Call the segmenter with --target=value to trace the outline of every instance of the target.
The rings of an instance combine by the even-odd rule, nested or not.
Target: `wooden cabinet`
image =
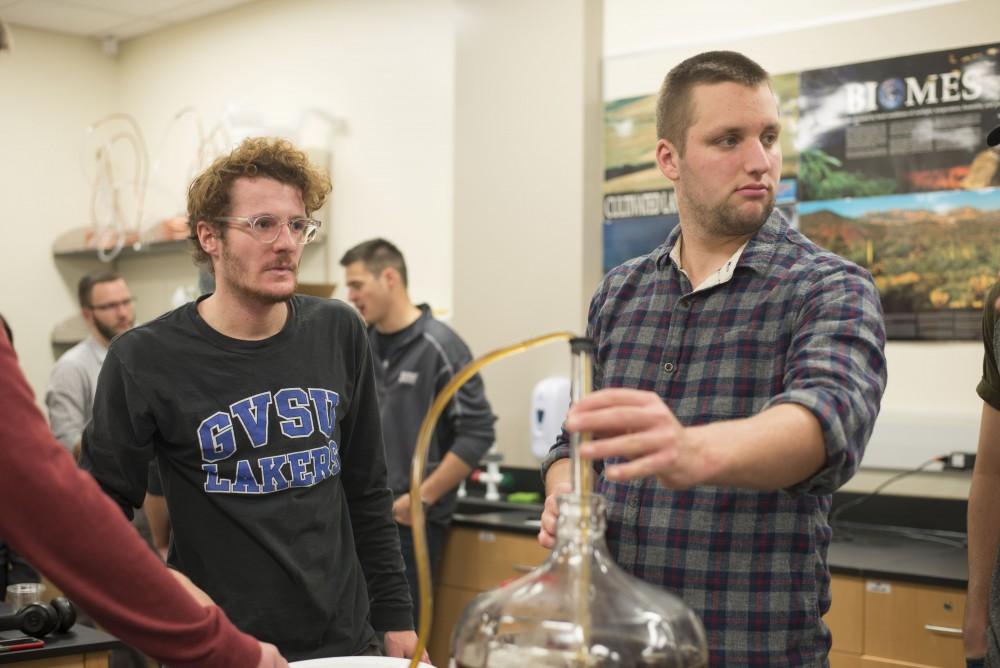
[[[434,609],[428,650],[433,664],[437,666],[447,666],[450,658],[450,641],[451,633],[463,609],[478,594],[495,588],[507,581],[522,576],[543,562],[550,552],[538,544],[535,535],[464,527],[452,527],[446,545],[435,590]]]
[[[911,662],[915,665],[943,666],[960,668],[965,665],[961,633],[965,600],[964,591],[905,583],[867,582],[865,594],[865,654]]]
[[[864,582],[861,578],[836,576],[832,578],[831,588],[832,600],[831,607],[824,619],[831,630],[833,635],[834,650],[841,653],[859,655],[863,653],[864,645]]]
[[[866,580],[854,577],[834,576],[832,584],[833,604],[825,619],[833,634],[832,668],[870,668],[893,666],[897,668],[963,668],[965,664],[961,632],[965,597],[964,590],[884,580]]]
[[[832,650],[829,656],[830,664],[831,668],[861,668],[862,664],[861,654],[854,654]]]
[[[497,587],[501,582],[521,576],[530,571],[548,556],[549,551],[539,545],[534,534],[519,534],[508,532],[460,527],[456,527],[451,530],[442,560],[439,582],[456,587],[485,591]]]
[[[66,656],[19,662],[8,664],[8,668],[107,668],[109,664],[109,652],[97,652],[74,656]]]

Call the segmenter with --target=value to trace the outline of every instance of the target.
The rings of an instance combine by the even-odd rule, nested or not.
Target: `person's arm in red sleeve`
[[[38,409],[6,335],[0,333],[0,535],[109,632],[152,657],[173,667],[282,668],[287,665],[274,648],[238,631],[218,607],[202,607],[186,593],[128,523],[122,513],[51,435],[44,417]]]

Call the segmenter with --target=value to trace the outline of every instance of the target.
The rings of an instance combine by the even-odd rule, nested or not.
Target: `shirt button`
[[[687,300],[681,299],[683,300],[678,301],[677,306],[680,308],[685,309],[689,308],[689,303]]]
[[[631,508],[635,508],[638,506],[639,502],[637,495],[633,495],[628,498],[627,505]]]
[[[668,362],[663,365],[663,370],[667,373],[671,373],[675,370],[675,366],[672,362]]]

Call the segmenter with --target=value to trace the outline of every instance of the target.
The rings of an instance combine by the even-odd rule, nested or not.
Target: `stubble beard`
[[[254,286],[248,277],[249,273],[236,256],[228,252],[227,248],[223,245],[222,260],[226,268],[226,282],[234,295],[265,305],[270,305],[287,302],[291,299],[294,294],[297,283],[297,277],[298,265],[293,263],[293,274],[294,280],[292,285],[287,291],[277,292],[263,290]],[[216,276],[216,281],[221,277]]]
[[[774,196],[770,196],[759,215],[753,214],[741,214],[738,209],[725,202],[712,207],[706,206],[688,199],[688,206],[705,231],[713,236],[722,237],[739,237],[752,235],[761,228],[771,215],[775,207]]]
[[[129,321],[126,327],[119,329],[115,327],[109,326],[100,321],[95,317],[93,321],[95,327],[103,338],[109,342],[118,335],[132,328],[134,324],[134,317]]]

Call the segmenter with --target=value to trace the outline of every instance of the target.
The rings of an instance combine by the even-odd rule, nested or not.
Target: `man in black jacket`
[[[483,383],[478,374],[468,381],[452,399],[438,423],[430,447],[423,484],[417,495],[410,490],[410,465],[421,423],[435,396],[472,357],[468,347],[453,330],[433,317],[428,304],[414,305],[409,297],[406,262],[397,247],[384,239],[375,239],[359,244],[345,253],[340,262],[345,268],[348,296],[366,320],[375,362],[377,384],[390,485],[394,495],[394,514],[399,530],[413,604],[418,603],[418,586],[410,526],[410,507],[416,498],[427,506],[427,539],[432,572],[436,570],[456,503],[456,489],[493,443],[495,417],[485,396]]]

